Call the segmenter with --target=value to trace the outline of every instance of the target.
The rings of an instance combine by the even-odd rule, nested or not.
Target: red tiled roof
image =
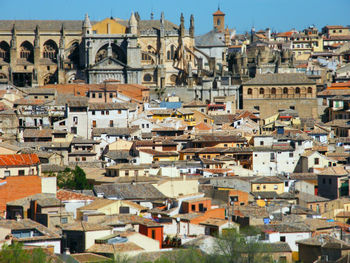
[[[212,129],[213,128],[209,125],[202,122],[201,122],[195,126],[195,130],[203,130],[201,131],[205,130],[207,131]]]
[[[57,198],[62,201],[75,200],[95,200],[96,198],[97,197],[85,195],[80,193],[78,193],[71,191],[61,189],[57,191]]]
[[[19,105],[41,105],[45,103],[47,101],[40,99],[29,99],[21,98],[23,99],[18,99],[14,101],[14,104]]]
[[[226,15],[219,9],[214,13],[212,14],[214,15]]]
[[[35,165],[40,163],[40,161],[37,155],[38,154],[12,154],[10,155],[0,155],[0,166],[22,166]]]
[[[6,203],[32,195],[37,194],[42,192],[41,183],[41,177],[37,176],[10,176],[5,179],[0,180],[0,214],[6,210]]]
[[[346,27],[339,25],[329,25],[331,26],[326,26],[326,28],[331,29],[341,29],[346,28]]]
[[[59,94],[71,94],[77,96],[81,96],[86,97],[85,93],[92,90],[97,91],[103,91],[105,87],[109,91],[117,91],[122,94],[133,99],[141,101],[143,100],[142,95],[142,91],[147,91],[150,89],[142,85],[136,84],[112,84],[110,83],[105,86],[105,84],[51,84],[43,86],[42,88],[56,89]]]
[[[290,37],[295,33],[292,31],[289,31],[287,32],[278,33],[277,35],[279,37]]]

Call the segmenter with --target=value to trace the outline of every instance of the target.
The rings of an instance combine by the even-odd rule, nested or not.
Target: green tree
[[[43,263],[50,262],[49,258],[47,256],[41,248],[36,248],[32,250],[28,250],[24,249],[22,244],[17,242],[15,242],[10,245],[6,244],[3,245],[1,250],[0,253],[0,262],[5,263]]]
[[[243,229],[240,233],[234,229],[230,229],[226,231],[220,236],[219,235],[217,245],[215,249],[217,256],[215,257],[217,261],[215,262],[232,263],[249,263],[272,262],[272,259],[268,252],[269,252],[269,245],[259,241],[259,231],[253,228],[249,228],[247,229]]]
[[[57,176],[57,183],[58,187],[62,188],[78,190],[92,189],[92,185],[90,184],[86,178],[86,175],[83,169],[82,169],[78,166],[76,166],[74,170],[67,168],[62,172],[59,172]]]

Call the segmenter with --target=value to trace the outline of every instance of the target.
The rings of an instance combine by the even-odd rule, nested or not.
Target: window
[[[130,208],[129,207],[125,207],[121,206],[119,209],[119,213],[122,214],[129,214],[130,212]]]
[[[54,61],[56,60],[57,54],[57,50],[58,50],[57,46],[55,42],[51,40],[49,40],[44,43],[43,57],[46,58],[50,59]],[[49,71],[49,68],[48,69]]]
[[[81,160],[79,159],[81,158],[77,157],[75,158],[76,162],[79,162]]]
[[[19,170],[18,173],[19,176],[24,176],[25,174],[25,170]]]
[[[109,110],[106,110],[106,115],[109,115]]]
[[[262,88],[259,89],[259,94],[262,95],[264,94],[264,89]]]
[[[271,90],[271,94],[274,94],[275,96],[276,92],[276,88],[272,88]]]
[[[329,182],[329,184],[332,184],[332,179],[330,177]]]
[[[326,183],[326,179],[324,177],[322,180],[323,185],[324,184]]]
[[[308,87],[308,93],[311,94],[312,92],[312,88],[310,87]]]
[[[247,93],[248,95],[252,95],[252,89],[250,88],[248,88]]]
[[[300,94],[300,88],[298,86],[295,90],[296,95],[297,94]]]
[[[256,186],[256,190],[260,190],[260,186]]]
[[[152,230],[152,239],[155,239],[156,235],[155,230]]]
[[[114,127],[114,125],[113,120],[110,120],[110,124],[109,125],[110,127]]]
[[[129,170],[126,170],[125,172],[125,176],[129,176]]]
[[[196,209],[194,204],[192,205],[191,206],[191,211],[195,211]]]
[[[96,96],[96,94],[94,93],[92,93],[92,98],[95,98]]]
[[[61,223],[64,224],[68,223],[68,218],[66,217],[62,217],[61,219]]]
[[[73,119],[74,124],[78,124],[78,117],[76,116],[74,116]]]
[[[4,176],[7,177],[11,175],[11,173],[8,169],[7,171],[4,171]]]
[[[145,74],[143,80],[146,82],[151,82],[152,80],[152,76],[149,74]]]
[[[263,189],[266,189],[266,185],[263,185]]]
[[[93,109],[92,114],[93,115],[97,114],[96,113]]]
[[[105,113],[102,109],[101,114],[101,115],[105,115]]]
[[[113,98],[113,93],[109,93],[109,97],[112,98]]]
[[[274,190],[277,190],[278,189],[278,185],[274,185]]]
[[[288,94],[288,88],[284,88],[283,90],[283,94]]]
[[[290,152],[289,155],[290,158],[293,158],[293,152]]]
[[[71,133],[73,134],[77,134],[77,127],[71,127]]]
[[[92,125],[94,128],[98,125],[96,125],[96,120],[94,120],[92,121]]]
[[[102,93],[99,93],[98,96],[100,98],[102,98]]]
[[[284,236],[280,236],[280,242],[286,242],[286,237]]]
[[[120,110],[118,110],[118,114],[121,114],[123,112]]]
[[[317,165],[319,164],[319,158],[315,158],[314,160],[314,164]]]
[[[263,146],[264,145],[264,141],[260,141],[260,146]]]
[[[291,111],[292,110],[295,110],[295,106],[290,106]]]
[[[82,157],[82,161],[86,161],[86,157]]]
[[[332,163],[330,161],[328,164],[328,167],[331,167],[332,165]]]
[[[285,181],[285,187],[288,187],[289,183],[288,185],[288,181]]]

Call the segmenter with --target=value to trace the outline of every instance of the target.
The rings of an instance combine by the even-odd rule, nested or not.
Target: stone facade
[[[89,83],[100,83],[106,80],[117,80],[121,83],[134,83],[152,86],[173,86],[177,84],[186,84],[187,77],[195,66],[193,53],[194,41],[194,19],[191,15],[189,31],[185,29],[184,18],[181,14],[180,27],[164,19],[164,13],[159,20],[141,20],[138,14],[131,14],[130,20],[125,20],[110,18],[97,22],[90,21],[87,14],[84,21],[36,20],[0,20],[0,83],[12,83],[19,87],[34,86],[40,86],[51,83],[70,83],[77,79],[82,79]]]
[[[294,109],[299,113],[299,117],[304,118],[318,118],[317,110],[316,83],[303,74],[293,74],[271,74],[257,75],[257,77],[244,83],[242,88],[243,96],[243,109],[250,110],[254,109],[260,111],[260,118],[266,118],[277,113],[281,110]]]

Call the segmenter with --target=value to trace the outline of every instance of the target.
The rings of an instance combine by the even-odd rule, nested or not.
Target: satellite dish
[[[273,220],[275,218],[273,217],[275,216],[271,215],[269,216],[270,220]]]

